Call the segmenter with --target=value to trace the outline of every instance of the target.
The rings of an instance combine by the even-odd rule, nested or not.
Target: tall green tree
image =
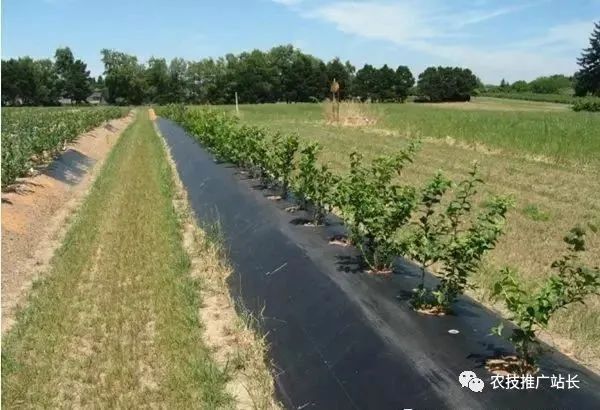
[[[169,102],[169,90],[170,82],[169,69],[165,59],[163,58],[155,58],[153,57],[148,60],[146,71],[145,70],[146,97],[148,101],[160,104],[164,104]]]
[[[394,88],[395,96],[396,100],[402,102],[406,101],[411,89],[415,85],[415,80],[410,70],[407,66],[398,66],[395,73],[395,81]]]
[[[1,74],[2,80],[1,85],[2,105],[19,105],[22,93],[19,82],[21,81],[22,73],[19,60],[15,59],[10,59],[8,60],[3,60],[1,66]]]
[[[470,70],[457,67],[428,67],[424,72],[419,75],[418,84],[418,91],[420,96],[425,97],[433,102],[454,101],[469,101],[478,85],[478,79]]]
[[[2,61],[2,105],[27,105],[31,106],[42,105],[57,105],[60,94],[60,86],[54,64],[51,60],[46,59],[40,60],[34,60],[29,57],[21,57],[21,58]]]
[[[289,44],[272,48],[267,55],[274,70],[273,85],[273,97],[275,101],[288,101],[287,94],[290,83],[287,79],[291,74],[292,65],[299,51]]]
[[[227,94],[228,90],[226,85],[227,79],[227,67],[225,59],[221,58],[216,60],[209,58],[194,62],[190,62],[188,66],[189,90],[189,97],[191,102],[200,103],[204,103],[221,104],[227,102]]]
[[[386,102],[392,102],[396,100],[396,78],[395,71],[386,64],[384,64],[381,68],[376,71],[374,86],[373,93],[374,91],[374,98],[379,101]]]
[[[57,74],[59,78],[59,82],[62,96],[69,99],[73,102],[84,102],[92,91],[90,74],[85,63],[79,59],[75,59],[72,52],[68,46],[64,48],[58,48],[55,53],[55,65]]]
[[[188,74],[188,64],[183,58],[175,58],[171,60],[169,67],[169,102],[187,102],[189,94],[188,87],[189,83]]]
[[[144,66],[138,63],[137,57],[113,50],[102,49],[102,60],[105,66],[104,79],[107,89],[108,94],[107,99],[109,103],[126,104],[141,104],[144,100],[146,90],[146,86],[144,78],[145,71]]]
[[[575,93],[579,96],[584,96],[587,94],[591,94],[596,96],[600,96],[600,21],[595,23],[590,39],[590,46],[583,50],[581,57],[577,60],[578,64],[581,68],[575,75]]]
[[[359,98],[363,101],[369,99],[376,99],[377,97],[375,89],[377,81],[377,70],[372,65],[366,64],[361,68],[357,71],[354,81],[353,91],[353,95]]]

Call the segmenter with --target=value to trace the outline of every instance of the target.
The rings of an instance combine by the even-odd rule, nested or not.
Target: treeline
[[[581,68],[573,77],[558,75],[538,78],[530,82],[520,81],[510,84],[503,80],[499,87],[484,87],[480,80],[468,69],[455,67],[429,67],[419,75],[416,88],[413,75],[407,66],[390,67],[386,65],[378,67],[368,64],[357,70],[350,62],[335,58],[327,62],[287,45],[275,47],[265,52],[258,50],[193,61],[176,58],[168,62],[163,58],[152,58],[143,64],[136,56],[117,51],[105,49],[101,51],[105,77],[91,78],[84,62],[75,58],[69,48],[57,49],[54,60],[34,60],[28,57],[2,61],[2,105],[56,105],[62,97],[76,103],[85,101],[96,90],[108,103],[123,105],[149,103],[225,104],[234,102],[236,92],[241,103],[304,102],[321,101],[331,96],[330,88],[334,79],[340,84],[340,99],[354,99],[384,102],[404,102],[410,94],[418,96],[417,101],[468,101],[475,92],[553,94],[568,93],[572,89],[578,95],[600,95],[600,23],[597,23],[590,39],[590,47],[584,50],[578,62]]]
[[[24,57],[2,61],[2,105],[16,105],[39,106],[58,105],[61,98],[69,99],[75,103],[84,102],[96,87],[96,82],[90,75],[86,63],[79,59],[75,59],[69,47],[56,49],[54,61],[49,59],[35,60],[29,57]]]
[[[330,86],[334,79],[340,84],[340,98],[355,98],[383,101],[404,101],[416,81],[407,66],[400,66],[394,69],[386,65],[376,68],[368,64],[358,70],[348,62],[343,62],[338,58],[325,62],[311,55],[304,53],[290,45],[275,47],[265,52],[258,50],[227,55],[216,59],[208,58],[197,61],[187,61],[178,57],[168,62],[162,58],[152,58],[144,65],[135,56],[112,50],[102,50],[102,59],[105,65],[105,82],[108,101],[112,103],[138,104],[144,102],[163,104],[180,102],[222,104],[233,103],[237,92],[239,101],[244,103],[307,102],[321,101],[331,96]]]
[[[390,67],[386,65],[378,67],[368,64],[357,70],[349,61],[342,62],[338,57],[326,62],[286,44],[265,52],[258,50],[227,55],[218,59],[208,58],[197,61],[187,61],[178,57],[169,61],[162,58],[151,58],[143,64],[136,56],[108,49],[101,50],[105,73],[96,79],[90,76],[85,63],[74,58],[69,48],[58,49],[53,60],[34,60],[28,57],[2,61],[2,105],[57,105],[62,97],[74,102],[85,102],[92,91],[96,91],[108,103],[121,105],[151,103],[227,104],[234,102],[236,92],[241,103],[302,102],[318,102],[331,97],[330,87],[334,79],[340,84],[339,98],[391,102],[404,102],[410,94],[419,94],[432,101],[467,100],[481,82],[468,69],[431,67],[419,76],[419,85],[415,88],[415,78],[407,66]]]
[[[486,91],[490,92],[507,93],[507,92],[518,93],[552,94],[557,94],[572,95],[574,91],[575,85],[574,76],[570,77],[558,74],[560,75],[545,76],[539,77],[529,82],[521,80],[510,83],[503,79],[502,80],[499,86],[488,86]]]

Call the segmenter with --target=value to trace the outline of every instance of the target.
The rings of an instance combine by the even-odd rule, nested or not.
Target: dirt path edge
[[[37,175],[19,179],[17,186],[9,192],[2,192],[1,239],[2,252],[1,303],[2,311],[1,332],[4,336],[14,325],[17,313],[23,307],[32,284],[49,270],[54,253],[61,245],[73,217],[85,198],[110,152],[126,128],[134,121],[136,113],[133,111],[119,119],[112,120],[81,135],[72,143],[68,145],[64,152]]]

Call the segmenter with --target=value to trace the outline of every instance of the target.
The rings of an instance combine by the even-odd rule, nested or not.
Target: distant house
[[[105,102],[101,91],[94,91],[87,99],[88,104],[97,105],[102,104]]]

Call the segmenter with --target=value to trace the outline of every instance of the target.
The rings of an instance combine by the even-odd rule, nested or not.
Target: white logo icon
[[[468,384],[468,387],[474,392],[482,392],[484,388],[484,384],[483,380],[480,379],[476,377],[476,378],[471,379]]]
[[[482,392],[484,388],[484,384],[483,380],[479,379],[476,374],[472,371],[463,371],[459,376],[459,381],[462,388],[467,387],[474,392]]]

